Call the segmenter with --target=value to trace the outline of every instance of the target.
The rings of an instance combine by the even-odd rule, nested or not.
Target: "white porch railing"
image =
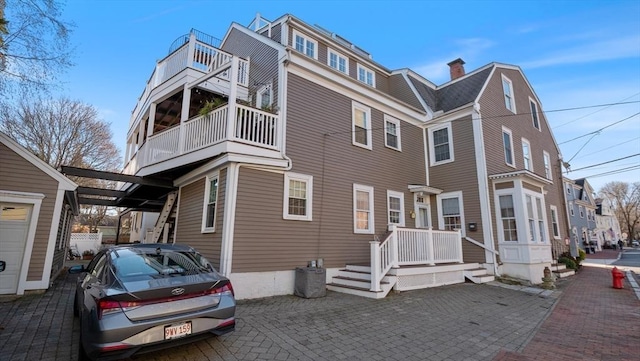
[[[203,116],[199,116],[148,138],[146,143],[138,150],[125,169],[124,174],[134,174],[140,168],[158,163],[205,147],[212,146],[227,141],[232,141],[270,149],[277,150],[278,144],[278,115],[240,104],[236,104],[235,116],[229,113],[229,104],[218,108]],[[184,132],[184,143],[180,144],[181,132]]]
[[[428,229],[416,229],[398,228],[393,226],[391,234],[381,243],[377,241],[370,241],[371,253],[371,291],[377,292],[381,290],[380,283],[383,277],[388,273],[391,268],[406,265],[434,265],[442,263],[463,263],[461,231],[443,231]]]

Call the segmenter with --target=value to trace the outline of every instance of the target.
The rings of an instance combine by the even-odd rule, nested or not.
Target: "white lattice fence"
[[[71,249],[76,250],[81,256],[85,250],[91,250],[95,253],[100,249],[102,241],[102,233],[72,233],[70,241]]]

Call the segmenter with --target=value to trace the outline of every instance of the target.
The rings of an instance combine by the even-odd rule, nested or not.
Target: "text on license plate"
[[[191,322],[187,322],[179,324],[164,327],[165,335],[165,339],[171,339],[188,335],[192,334],[192,326]]]

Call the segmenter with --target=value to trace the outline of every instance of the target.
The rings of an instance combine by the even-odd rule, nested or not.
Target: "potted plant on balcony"
[[[93,250],[85,250],[84,252],[83,250],[82,259],[85,260],[91,260],[93,257],[95,253]]]
[[[199,110],[198,115],[202,116],[206,115],[217,108],[227,103],[227,100],[223,98],[213,98],[215,99],[205,101],[205,102],[201,109]]]

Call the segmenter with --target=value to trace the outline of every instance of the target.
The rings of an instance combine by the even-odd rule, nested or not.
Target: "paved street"
[[[236,332],[157,352],[136,356],[135,360],[453,360],[493,360],[498,361],[545,360],[636,360],[640,352],[640,303],[625,279],[625,290],[611,289],[610,269],[598,267],[584,267],[577,275],[558,283],[559,289],[553,292],[519,286],[462,284],[390,295],[383,300],[373,300],[332,292],[319,299],[304,299],[292,296],[286,296],[238,302]],[[0,300],[0,360],[75,360],[78,340],[78,322],[72,316],[72,298],[73,276],[63,275],[47,293]]]

